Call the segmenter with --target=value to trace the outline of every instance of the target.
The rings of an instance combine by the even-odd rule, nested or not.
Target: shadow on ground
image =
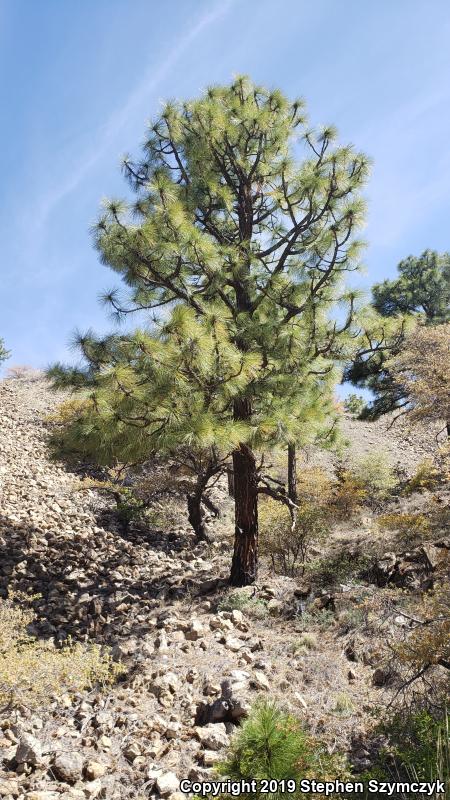
[[[143,541],[138,533],[131,531],[128,538],[105,530],[95,534],[76,534],[71,538],[54,530],[43,533],[30,525],[16,525],[0,514],[0,593],[3,598],[14,592],[21,592],[29,597],[40,595],[32,601],[36,617],[36,634],[42,637],[56,636],[59,640],[70,636],[75,640],[94,638],[98,641],[109,643],[134,635],[143,636],[150,628],[148,620],[152,610],[162,602],[169,604],[180,598],[214,589],[217,582],[207,561],[202,570],[190,564],[188,551],[183,556],[175,552],[176,548],[165,538],[164,549],[161,532],[147,532],[147,540]]]

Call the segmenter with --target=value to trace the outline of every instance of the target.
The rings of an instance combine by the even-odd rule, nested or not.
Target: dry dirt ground
[[[25,708],[0,713],[0,797],[45,800],[64,798],[178,797],[177,784],[182,777],[204,778],[225,751],[235,726],[260,695],[274,697],[300,716],[309,730],[321,738],[329,751],[345,752],[357,770],[370,762],[369,729],[394,694],[386,672],[385,641],[404,635],[407,620],[396,610],[396,589],[380,589],[375,582],[358,574],[357,559],[374,545],[379,557],[396,546],[378,531],[373,508],[336,526],[327,545],[328,557],[349,565],[331,585],[306,585],[305,580],[276,576],[263,563],[257,586],[230,594],[226,586],[231,544],[231,509],[224,486],[217,487],[215,500],[225,509],[212,545],[194,543],[181,503],[172,498],[171,525],[121,532],[106,499],[94,490],[79,491],[79,474],[50,459],[47,448],[48,418],[60,400],[49,392],[42,376],[34,375],[0,382],[0,596],[17,591],[34,597],[34,633],[39,637],[93,641],[112,648],[114,658],[124,664],[125,672],[117,684],[108,690],[92,690],[61,698],[49,697],[48,705],[33,711]],[[343,432],[354,455],[381,448],[404,474],[412,474],[422,460],[436,453],[435,431],[410,432],[399,424],[389,429],[387,420],[372,424],[345,418]],[[431,501],[423,494],[408,499],[392,499],[392,509],[417,510]],[[332,469],[337,457],[310,450],[307,462]],[[448,497],[443,489],[433,501],[445,507]],[[433,567],[419,559],[422,573]]]

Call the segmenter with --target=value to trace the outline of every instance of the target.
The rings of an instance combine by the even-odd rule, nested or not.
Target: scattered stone
[[[232,637],[227,637],[224,642],[226,648],[233,652],[237,652],[244,647],[244,642],[236,638]]]
[[[92,781],[102,777],[106,774],[107,770],[107,766],[104,764],[93,760],[87,762],[85,769],[85,774],[88,780]]]
[[[160,775],[156,778],[156,786],[159,793],[162,797],[166,797],[178,791],[180,782],[177,776],[174,772],[167,772]]]
[[[217,751],[228,746],[229,742],[229,738],[226,732],[225,724],[221,723],[214,724],[209,724],[202,727],[196,727],[196,733],[203,746],[211,750]]]
[[[218,757],[217,752],[209,750],[205,750],[202,755],[202,759],[204,767],[213,767],[217,761]]]
[[[56,755],[52,763],[52,770],[58,778],[69,783],[74,783],[81,778],[83,770],[83,757],[77,752],[65,752]]]
[[[190,641],[196,641],[204,635],[205,631],[204,627],[199,621],[194,619],[190,624],[188,629],[185,633],[185,638]]]
[[[270,684],[265,674],[261,671],[255,670],[253,673],[251,680],[251,684],[254,688],[259,689],[266,690],[270,690]]]
[[[20,793],[18,781],[14,779],[4,780],[0,780],[0,797],[5,798],[11,797],[16,798]]]
[[[43,762],[42,746],[39,740],[35,737],[28,733],[21,732],[18,733],[19,741],[15,755],[15,759],[18,764],[26,763],[36,767]]]
[[[170,739],[176,739],[179,737],[182,727],[180,723],[176,721],[172,721],[168,723],[165,733],[166,737]]]

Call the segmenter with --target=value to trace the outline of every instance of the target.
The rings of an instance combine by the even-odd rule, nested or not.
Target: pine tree
[[[410,256],[399,263],[397,269],[400,276],[393,280],[386,280],[382,283],[373,286],[373,305],[382,316],[393,316],[406,313],[419,313],[427,324],[436,324],[450,320],[450,253],[440,253],[427,249],[418,257]]]
[[[372,292],[373,297],[372,304],[375,310],[388,321],[405,314],[412,316],[425,325],[438,325],[450,320],[450,254],[427,250],[418,257],[410,256],[398,264],[399,278],[374,285]],[[375,346],[369,353],[364,342],[352,362],[345,371],[344,380],[349,381],[356,386],[370,389],[375,395],[374,400],[364,408],[360,418],[375,419],[383,414],[403,408],[408,405],[408,397],[401,384],[393,376],[388,366],[389,359],[400,353],[405,341],[404,331],[397,329],[393,335],[384,339],[383,346]]]
[[[323,361],[305,354],[302,347],[291,348],[290,366],[295,378],[279,370],[278,360],[262,369],[258,353],[242,354],[229,339],[225,325],[212,313],[198,317],[184,306],[177,306],[159,331],[137,331],[133,334],[97,339],[90,334],[77,340],[87,366],[83,369],[56,365],[48,372],[56,389],[71,387],[81,391],[81,397],[64,407],[64,425],[54,433],[53,443],[57,450],[111,466],[143,463],[153,454],[167,456],[195,480],[186,482],[188,517],[199,539],[207,539],[203,518],[203,505],[218,514],[206,493],[212,481],[229,469],[230,455],[237,444],[250,437],[253,445],[263,449],[284,444],[294,437],[302,444],[317,440],[333,441],[336,418],[332,393],[336,378],[332,362],[324,367]],[[255,424],[249,430],[234,420],[232,399],[252,383]],[[293,515],[294,505],[278,483],[260,465],[258,476],[258,492],[268,494],[287,504]]]
[[[9,357],[9,352],[5,349],[3,340],[1,338],[0,340],[0,363],[5,360]]]
[[[167,104],[150,131],[141,161],[124,160],[124,171],[137,197],[133,204],[109,200],[93,234],[103,261],[122,277],[127,288],[125,298],[113,290],[104,297],[120,317],[135,311],[165,309],[179,305],[191,310],[198,319],[210,317],[212,305],[226,327],[228,340],[244,360],[250,355],[258,365],[257,373],[229,398],[234,430],[242,432],[238,442],[231,438],[235,497],[235,544],[230,580],[235,586],[254,582],[257,565],[257,504],[259,477],[254,450],[258,441],[291,435],[292,400],[299,398],[294,389],[282,392],[296,380],[310,393],[310,384],[333,372],[333,362],[348,344],[353,319],[355,297],[342,283],[346,273],[357,269],[362,243],[355,237],[365,211],[361,191],[368,174],[368,160],[349,146],[338,146],[333,127],[314,132],[307,125],[302,101],[289,102],[279,91],[267,91],[240,77],[229,86],[211,88],[197,101]],[[339,324],[332,318],[335,305],[345,309]],[[279,417],[268,423],[268,408]]]

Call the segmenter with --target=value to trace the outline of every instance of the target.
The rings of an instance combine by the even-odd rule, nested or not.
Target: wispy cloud
[[[446,86],[432,91],[423,91],[398,108],[395,113],[385,118],[381,129],[375,124],[366,128],[361,137],[368,141],[370,154],[374,157],[374,173],[369,187],[370,203],[369,227],[371,240],[384,247],[393,246],[407,234],[413,233],[417,226],[417,222],[433,215],[435,209],[447,197],[450,178],[450,160],[445,142],[445,130],[442,126],[442,111],[448,107],[450,96],[450,89]]]
[[[228,12],[235,0],[226,0],[214,6],[211,10],[204,14],[185,32],[175,41],[163,61],[157,65],[151,64],[140,82],[133,88],[128,97],[110,116],[94,135],[94,143],[79,156],[62,181],[50,187],[45,194],[40,196],[34,215],[35,234],[42,229],[53,209],[67,196],[76,189],[105,153],[109,151],[122,130],[144,105],[180,60],[195,40],[210,26],[216,22]]]

